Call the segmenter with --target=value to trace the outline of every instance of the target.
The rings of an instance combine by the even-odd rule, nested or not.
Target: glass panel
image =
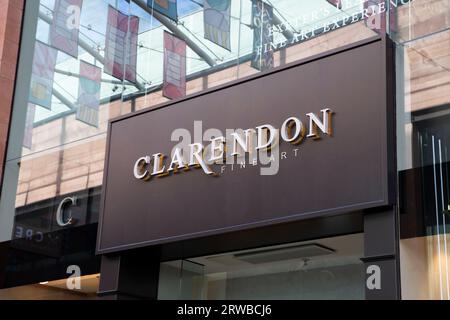
[[[161,300],[168,300],[175,299],[180,296],[182,266],[183,262],[181,259],[176,261],[166,262],[160,264],[159,276],[158,289],[158,298]]]
[[[50,26],[56,16],[55,0],[40,0],[39,15],[36,34],[35,56],[32,64],[36,66],[39,62],[39,54],[56,54],[56,63],[53,67],[47,59],[47,67],[52,72],[53,80],[51,90],[51,100],[38,106],[31,101],[27,107],[29,117],[34,119],[29,127],[32,131],[32,136],[23,147],[21,156],[26,156],[61,145],[84,139],[106,132],[107,120],[128,111],[121,109],[120,97],[122,90],[132,90],[120,79],[114,78],[105,72],[101,72],[101,82],[99,95],[100,103],[100,110],[96,112],[92,119],[84,119],[77,114],[80,103],[79,99],[83,89],[83,72],[80,65],[86,62],[101,69],[103,68],[106,26],[109,2],[86,0],[80,10],[79,46],[77,58],[61,49],[57,50],[55,46],[58,42],[53,40]],[[37,90],[32,79],[30,90],[30,101],[34,90]],[[9,153],[8,160],[13,160],[17,155]],[[88,71],[97,70],[93,68]]]
[[[162,263],[159,284],[159,299],[230,299],[234,300],[271,299],[364,299],[364,266],[360,259],[363,255],[363,234],[345,236],[323,239],[305,242],[203,257],[192,258],[187,260]]]
[[[24,236],[16,228],[49,234],[67,227],[82,227],[86,224],[96,224],[98,215],[98,197],[101,191],[103,173],[107,123],[115,117],[170,101],[163,89],[169,81],[164,81],[164,56],[173,57],[173,53],[164,44],[164,36],[167,32],[186,43],[185,53],[176,55],[175,59],[186,60],[185,71],[181,62],[181,82],[186,81],[186,90],[178,98],[203,91],[255,73],[262,72],[341,46],[384,32],[383,27],[384,15],[376,13],[369,20],[365,0],[345,0],[340,8],[325,0],[231,0],[229,8],[226,1],[207,1],[177,0],[178,21],[173,21],[148,5],[146,0],[84,0],[82,7],[75,7],[79,0],[70,0],[71,8],[60,7],[70,2],[54,0],[27,1],[26,20],[28,32],[21,46],[21,54],[12,123],[0,203],[0,241],[17,240]],[[65,214],[78,215],[69,226],[61,226],[57,219],[58,210],[63,201]],[[215,10],[215,29],[207,26],[205,12],[208,7]],[[268,63],[261,67],[262,55],[266,55]],[[375,7],[383,2],[373,0]],[[115,64],[107,63],[115,59]]]
[[[448,255],[449,205],[449,167],[448,150],[450,146],[450,85],[450,2],[446,0],[429,1],[417,0],[406,5],[398,8],[395,15],[396,27],[393,37],[396,42],[397,80],[397,137],[400,201],[401,235],[400,245],[401,257],[402,295],[404,299],[450,299],[450,279]]]
[[[169,101],[162,90],[164,75],[164,34],[169,32],[186,43],[186,94],[191,94],[291,62],[375,35],[376,31],[364,16],[365,1],[360,0],[344,1],[342,7],[337,7],[328,1],[310,1],[278,0],[267,1],[231,0],[229,6],[212,1],[203,4],[189,0],[178,0],[178,21],[174,22],[157,12],[143,0],[84,0],[81,7],[71,13],[66,22],[60,20],[66,1],[42,0],[36,5],[35,40],[23,46],[21,66],[26,66],[24,80],[17,84],[29,101],[22,100],[14,106],[12,130],[7,159],[2,207],[12,215],[14,208],[96,187],[101,186],[107,124],[108,120],[117,116]],[[207,17],[204,11],[209,7],[214,9],[214,19],[223,18],[223,23],[215,29],[205,28]],[[112,17],[124,17],[130,31],[116,43],[111,37],[122,34]],[[68,43],[66,26],[79,22],[78,39]],[[131,79],[126,67],[120,72],[124,61],[132,63],[136,58],[135,80]],[[114,69],[107,62],[112,53],[124,59],[116,62]],[[131,26],[138,20],[136,40]],[[221,27],[224,31],[219,41],[215,32]],[[269,61],[266,66],[260,66],[263,57]],[[46,73],[39,82],[35,76]],[[81,2],[70,0],[73,5]],[[86,102],[86,96],[94,99]],[[34,52],[26,56],[25,51]],[[18,197],[12,199],[14,192]]]

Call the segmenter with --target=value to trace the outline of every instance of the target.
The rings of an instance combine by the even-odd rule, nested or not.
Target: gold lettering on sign
[[[231,157],[240,156],[244,156],[252,153],[253,149],[257,151],[270,151],[280,140],[293,145],[300,145],[307,137],[317,141],[323,135],[331,137],[333,133],[332,122],[332,117],[334,113],[330,108],[320,110],[321,117],[313,113],[306,114],[308,121],[308,129],[298,117],[289,117],[282,124],[279,130],[270,124],[266,124],[238,132],[232,132],[230,146],[231,153]],[[217,175],[206,163],[222,163],[227,156],[227,139],[223,136],[211,139],[208,148],[205,148],[203,144],[199,143],[190,144],[188,150],[189,153],[186,159],[181,148],[175,148],[171,157],[168,167],[166,167],[165,162],[166,156],[161,153],[157,153],[152,156],[143,156],[136,161],[133,168],[134,177],[139,180],[147,181],[154,177],[164,177],[173,173],[177,173],[181,170],[188,171],[192,168],[202,169],[205,174],[213,176]],[[208,149],[210,153],[208,158],[207,151]]]

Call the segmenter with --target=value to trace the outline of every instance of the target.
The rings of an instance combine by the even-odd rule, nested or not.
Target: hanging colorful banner
[[[124,79],[132,83],[137,83],[137,54],[138,44],[139,22],[139,18],[136,16],[130,16],[129,23],[129,31],[128,48],[126,58],[125,71],[125,75]]]
[[[273,23],[273,7],[260,0],[252,0],[252,27],[254,32],[253,49],[253,56],[251,64],[252,67],[262,71],[270,69],[274,67],[274,59],[273,52],[270,45],[273,41],[273,35],[272,31]]]
[[[231,0],[204,0],[204,26],[205,38],[222,47],[228,50],[231,50],[230,38],[231,20]]]
[[[136,79],[137,51],[139,24],[139,18],[135,16],[130,17],[122,13],[109,5],[107,25],[105,47],[105,58],[104,71],[105,73],[122,80],[123,79],[135,83]]]
[[[29,98],[29,102],[41,106],[50,110],[51,108],[54,73],[58,51],[39,41],[36,41],[33,62]]]
[[[53,21],[50,27],[50,45],[55,48],[63,52],[76,58],[78,58],[78,45],[81,9],[83,4],[83,0],[56,0],[53,13]]]
[[[163,93],[164,96],[170,99],[175,99],[183,97],[186,95],[186,43],[168,32],[164,32],[164,70]]]
[[[98,67],[82,61],[80,63],[80,74],[77,106],[78,104],[76,119],[98,128],[98,120],[100,100],[101,79],[102,69]]]
[[[147,0],[147,6],[158,12],[171,19],[175,21],[177,21],[178,17],[177,10],[177,1],[175,0]]]
[[[35,105],[29,102],[28,106],[25,123],[25,129],[23,143],[23,147],[27,148],[31,150],[32,148],[32,139],[33,127],[36,109]]]

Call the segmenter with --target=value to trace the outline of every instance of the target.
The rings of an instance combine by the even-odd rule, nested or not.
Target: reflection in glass
[[[78,215],[76,223],[66,230],[83,230],[84,226],[96,225],[98,213],[98,196],[101,192],[108,121],[115,117],[170,101],[163,89],[169,70],[173,80],[179,79],[185,86],[183,93],[170,98],[179,98],[227,83],[260,72],[266,72],[292,62],[378,34],[364,20],[364,0],[348,0],[340,7],[327,0],[265,0],[264,5],[256,0],[206,1],[178,0],[176,16],[170,6],[170,13],[159,8],[148,6],[146,0],[41,0],[33,2],[36,7],[36,33],[33,43],[22,43],[22,65],[34,65],[26,59],[35,59],[34,70],[26,70],[28,80],[17,82],[16,92],[25,92],[30,101],[14,104],[13,117],[0,206],[0,212],[8,217],[2,225],[2,240],[14,240],[21,249],[25,247],[42,255],[42,245],[19,240],[27,238],[27,230],[34,233],[32,239],[46,239],[55,232],[62,232],[56,224],[55,215],[61,200],[67,197],[79,197],[80,201],[66,210],[68,214]],[[164,33],[169,33],[181,40],[186,47],[177,58],[185,58],[185,66],[164,71],[164,56],[173,56],[164,45]],[[93,253],[95,238],[87,237],[85,252]],[[63,255],[58,242],[61,238],[56,242],[55,259]],[[223,24],[209,18],[218,14],[223,18]],[[26,263],[27,259],[23,258],[18,264]],[[264,9],[258,14],[254,8]],[[263,67],[262,56],[267,58]],[[405,32],[399,27],[398,34]]]
[[[299,299],[364,299],[364,265],[360,259],[363,255],[363,234],[357,234],[311,241],[243,251],[162,263],[159,284],[159,299],[196,299],[220,300]]]
[[[450,24],[450,5],[448,1],[431,1],[417,0],[397,9],[395,17],[396,26],[392,36],[396,43],[397,77],[397,144],[400,200],[401,238],[400,243],[402,287],[402,296],[406,299],[450,299],[449,245],[447,233],[449,229],[449,171],[450,123],[449,110],[450,94],[450,33],[448,28]]]

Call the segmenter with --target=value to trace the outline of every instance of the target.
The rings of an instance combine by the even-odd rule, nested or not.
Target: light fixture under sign
[[[320,244],[312,243],[313,244],[298,245],[280,249],[272,249],[262,250],[238,254],[233,255],[235,258],[242,261],[254,264],[264,263],[278,261],[308,258],[330,254],[335,253],[335,250],[321,245]]]

